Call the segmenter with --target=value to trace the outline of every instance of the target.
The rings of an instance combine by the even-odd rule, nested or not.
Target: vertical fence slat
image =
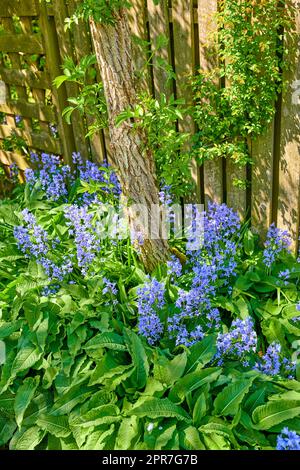
[[[194,71],[194,53],[193,49],[194,41],[194,25],[193,0],[173,0],[172,5],[173,38],[174,42],[174,56],[176,79],[176,94],[177,98],[184,98],[187,104],[191,105],[193,101],[193,95],[189,80]],[[196,186],[196,198],[200,201],[200,177],[198,165],[194,161],[192,164],[192,177]],[[188,117],[182,122],[180,122],[179,128],[181,131],[193,134],[195,130],[195,126],[192,118]]]
[[[81,21],[78,25],[74,24],[72,28],[72,32],[74,45],[74,53],[76,57],[77,61],[79,61],[85,56],[92,54],[93,50],[89,31],[89,27],[86,22]],[[104,132],[101,130],[96,133],[90,138],[90,144],[92,156],[96,161],[102,162],[106,157],[104,137]],[[70,16],[74,13],[76,9],[80,2],[80,0],[74,0],[68,4],[68,12]],[[87,124],[88,126],[92,124],[93,120],[90,116],[86,116]]]
[[[201,72],[208,72],[214,69],[218,64],[217,53],[214,46],[214,41],[213,34],[216,30],[217,26],[215,21],[214,16],[218,9],[218,0],[198,0],[198,14],[199,44],[200,66]],[[206,161],[203,166],[205,203],[212,201],[219,203],[223,202],[223,166],[221,158],[211,161]]]
[[[132,6],[129,10],[129,14],[128,14],[132,36],[133,36],[133,51],[135,68],[137,73],[143,71],[143,75],[140,79],[141,86],[145,89],[151,89],[151,86],[148,67],[145,68],[145,65],[148,59],[147,48],[134,40],[135,37],[143,41],[147,41],[148,39],[147,29],[146,22],[147,24],[147,19],[146,2],[143,0],[133,0],[131,3]]]
[[[264,135],[252,141],[252,162],[253,160],[252,171],[251,200],[251,208],[252,226],[256,229],[257,233],[264,237],[272,221],[272,202],[273,180],[273,167],[274,145],[274,120]]]
[[[68,12],[64,2],[57,0],[53,0],[54,16],[55,19],[56,33],[58,37],[60,59],[62,63],[64,58],[68,56],[74,59],[70,31],[65,31],[65,20],[68,16]],[[74,138],[76,146],[76,150],[81,153],[83,157],[87,158],[89,154],[87,142],[85,138],[85,131],[82,118],[77,110],[72,113],[71,122],[73,129]],[[65,82],[68,95],[68,97],[73,97],[78,95],[78,87],[75,83]],[[62,69],[60,73],[62,73]]]
[[[42,29],[48,67],[48,71],[51,79],[53,81],[55,77],[61,74],[61,58],[60,58],[58,41],[55,28],[54,19],[48,16],[45,0],[40,3],[40,24]],[[76,149],[73,132],[71,126],[68,125],[62,117],[63,110],[67,104],[67,94],[65,86],[63,84],[57,91],[53,86],[52,88],[54,105],[55,105],[57,111],[59,134],[62,142],[64,159],[68,163],[72,163],[72,154]]]
[[[165,71],[162,67],[159,67],[158,58],[162,59],[171,66],[171,53],[170,40],[169,15],[168,0],[163,0],[157,5],[155,5],[154,0],[148,0],[148,15],[150,38],[153,51],[157,48],[159,36],[165,36],[168,40],[168,44],[161,47],[155,54],[153,60],[153,76],[155,97],[159,97],[160,93],[164,93],[168,98],[172,92],[172,83],[167,83],[167,75]]]
[[[285,36],[285,50],[288,51],[284,58],[289,61],[291,66],[285,77],[288,81],[288,86],[283,93],[282,102],[281,138],[280,147],[278,204],[277,222],[279,227],[287,229],[291,234],[293,241],[292,249],[296,250],[299,233],[299,199],[300,177],[300,86],[299,78],[300,76],[300,0],[291,0],[292,5],[295,9],[294,13],[295,17],[296,48],[293,50],[292,38],[290,34]]]

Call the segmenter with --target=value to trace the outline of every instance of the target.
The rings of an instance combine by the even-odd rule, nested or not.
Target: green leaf
[[[186,352],[175,356],[172,360],[168,360],[165,356],[160,356],[154,365],[153,375],[155,379],[160,381],[163,384],[170,386],[174,384],[183,374],[186,367],[187,361],[187,356]]]
[[[217,351],[216,344],[216,335],[209,335],[199,342],[189,348],[189,353],[187,361],[186,375],[198,366],[203,367],[210,362],[212,358],[213,358]]]
[[[196,371],[186,375],[179,380],[174,386],[171,390],[169,394],[169,399],[174,402],[181,403],[185,398],[188,392],[192,392],[203,385],[214,381],[218,378],[222,370],[221,368],[216,367],[212,368],[208,368],[203,370]]]
[[[128,329],[125,329],[124,336],[128,349],[133,361],[134,367],[133,373],[132,373],[130,378],[134,385],[138,389],[143,388],[146,384],[149,372],[149,366],[147,357],[142,343],[140,338],[132,331]]]
[[[199,432],[198,431],[195,427],[191,426],[189,426],[183,431],[184,437],[183,444],[184,442],[184,449],[191,450],[205,450],[205,447],[203,443],[200,438]]]
[[[43,354],[33,345],[29,344],[20,349],[16,356],[14,361],[12,365],[11,374],[12,376],[16,376],[20,372],[28,369],[35,365],[39,360]]]
[[[153,419],[160,418],[173,417],[181,421],[190,422],[191,419],[184,409],[176,405],[171,401],[167,398],[163,399],[155,398],[151,398],[144,401],[140,406],[134,407],[128,412],[129,416],[133,415],[139,417],[145,417]]]
[[[46,433],[37,426],[32,427],[23,429],[23,428],[14,435],[10,442],[10,450],[34,450],[37,445],[41,442]]]
[[[105,446],[106,442],[114,433],[115,429],[115,425],[113,423],[108,430],[99,429],[101,430],[96,430],[89,435],[85,444],[82,448],[82,450],[103,450]]]
[[[239,380],[226,386],[217,396],[214,402],[214,414],[221,416],[234,416],[238,411],[241,403],[244,397],[249,390],[252,384],[253,380]]]
[[[70,420],[70,425],[76,427],[81,427],[86,428],[94,426],[98,426],[103,424],[107,424],[107,425],[120,420],[121,418],[119,409],[116,405],[112,404],[103,405],[88,411],[82,415],[76,416],[72,416]]]
[[[282,422],[295,417],[299,416],[300,412],[300,401],[286,400],[279,400],[277,401],[273,401],[266,404],[258,407],[253,411],[252,416],[253,421],[256,429],[261,430],[267,430],[276,425]]]
[[[116,439],[116,443],[115,450],[127,450],[132,449],[132,445],[135,439],[138,439],[139,435],[138,419],[137,416],[131,416],[131,417],[123,419],[120,425]]]
[[[85,401],[88,397],[92,395],[95,390],[91,387],[87,387],[86,385],[79,384],[71,388],[64,394],[59,397],[56,401],[51,411],[52,415],[58,416],[71,413],[70,412],[76,405]]]
[[[16,394],[14,406],[16,421],[18,426],[20,427],[23,420],[23,417],[25,412],[32,400],[35,394],[35,392],[39,384],[40,376],[33,377],[35,378],[30,377],[25,379],[23,383],[19,387]]]
[[[71,431],[69,427],[68,418],[65,416],[58,416],[48,415],[44,414],[38,418],[37,423],[38,426],[45,431],[46,431],[58,438],[62,437],[66,437],[70,435]]]
[[[8,417],[6,416],[1,416],[0,414],[0,447],[6,444],[12,437],[17,427],[17,426],[14,420],[6,418]]]
[[[126,346],[125,346],[123,338],[119,335],[115,333],[111,332],[105,332],[100,334],[99,334],[94,337],[85,344],[83,348],[86,350],[92,350],[101,348],[101,347],[110,349],[118,351],[121,351],[126,350]]]
[[[206,395],[203,391],[199,396],[194,406],[193,413],[193,422],[196,427],[200,426],[201,421],[205,415],[207,411],[208,404],[207,403]]]

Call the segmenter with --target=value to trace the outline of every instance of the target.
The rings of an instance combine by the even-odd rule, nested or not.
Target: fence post
[[[47,66],[50,76],[52,82],[56,76],[61,75],[61,58],[59,52],[58,38],[56,32],[54,18],[48,15],[47,6],[44,0],[40,2],[36,0],[39,11],[39,16],[41,28],[43,34],[43,38],[46,55]],[[57,111],[59,135],[62,143],[64,159],[68,164],[72,164],[72,154],[76,149],[73,131],[71,126],[66,123],[62,116],[62,112],[67,105],[67,92],[64,84],[57,90],[52,83],[53,100]]]

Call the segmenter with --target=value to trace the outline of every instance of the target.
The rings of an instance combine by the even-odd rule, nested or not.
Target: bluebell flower
[[[300,450],[300,435],[295,432],[290,430],[286,427],[285,427],[277,437],[277,444],[276,449],[279,450]]]
[[[288,253],[291,242],[290,236],[288,232],[280,229],[276,227],[274,223],[272,223],[268,231],[265,244],[264,243],[265,248],[263,254],[263,260],[266,266],[270,268],[275,261],[282,252],[287,251]]]
[[[147,282],[144,286],[138,289],[138,308],[139,320],[138,325],[139,333],[146,338],[149,344],[154,345],[162,336],[164,329],[163,325],[159,317],[159,311],[165,306],[165,286],[154,278]]]
[[[262,357],[260,361],[256,363],[255,368],[256,369],[267,375],[274,376],[281,374],[283,376],[285,376],[289,379],[293,379],[295,374],[296,368],[296,363],[286,358],[281,358],[281,344],[274,342],[268,346],[266,353]]]
[[[100,249],[100,241],[96,235],[96,231],[92,224],[93,215],[88,212],[88,206],[80,207],[73,205],[66,208],[65,212],[65,216],[67,220],[67,225],[69,228],[69,234],[74,237],[78,266],[81,270],[82,274],[86,275],[96,256]]]
[[[219,333],[217,339],[217,351],[216,358],[219,364],[222,365],[225,359],[241,361],[244,366],[249,366],[249,356],[256,351],[257,343],[257,335],[254,329],[252,318],[247,318],[244,320],[238,319],[233,321],[228,333]]]
[[[173,275],[178,278],[179,277],[181,276],[183,268],[181,263],[179,259],[175,256],[172,256],[170,261],[167,262],[168,272],[169,275]]]

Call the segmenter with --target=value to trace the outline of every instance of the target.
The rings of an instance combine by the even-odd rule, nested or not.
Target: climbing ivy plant
[[[233,159],[239,166],[251,162],[247,142],[249,138],[254,139],[265,132],[275,113],[275,103],[283,85],[283,71],[287,64],[283,60],[284,50],[283,31],[292,32],[292,23],[293,11],[289,3],[276,0],[222,0],[216,18],[218,27],[215,36],[215,46],[214,53],[218,53],[218,66],[208,72],[200,71],[193,79],[193,87],[196,104],[193,115],[199,129],[195,137],[194,152],[200,163],[207,159],[213,159],[217,157],[225,157]]]

